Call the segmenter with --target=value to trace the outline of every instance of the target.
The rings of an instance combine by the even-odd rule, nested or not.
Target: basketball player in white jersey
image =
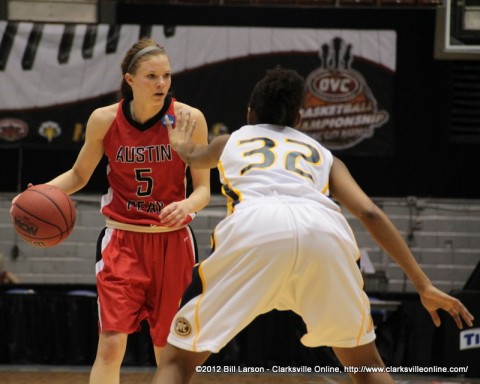
[[[170,142],[182,159],[192,167],[211,168],[218,166],[230,213],[214,230],[214,253],[196,267],[192,283],[185,293],[179,310],[172,323],[167,347],[152,383],[159,384],[188,383],[195,371],[213,352],[217,352],[259,315],[274,310],[291,310],[301,316],[308,329],[300,340],[307,347],[331,346],[342,364],[351,367],[384,367],[383,362],[377,350],[368,297],[363,290],[362,276],[358,267],[359,251],[351,229],[332,197],[359,219],[373,237],[393,258],[408,276],[420,295],[421,301],[436,326],[441,325],[437,309],[443,309],[451,315],[460,329],[464,323],[472,327],[473,316],[459,300],[437,289],[421,269],[398,231],[387,217],[358,186],[343,163],[316,141],[293,128],[299,124],[304,97],[304,80],[296,71],[277,68],[269,71],[256,85],[251,96],[247,117],[248,124],[231,134],[215,138],[209,145],[198,145],[190,141],[195,122],[186,111],[178,121],[176,128],[169,127]],[[394,383],[388,373],[365,373],[351,374],[354,383]]]

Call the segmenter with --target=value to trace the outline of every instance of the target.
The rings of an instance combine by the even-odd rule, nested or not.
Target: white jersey
[[[222,191],[229,201],[228,207],[230,214],[237,203],[255,198],[278,195],[300,197],[317,201],[334,209],[339,209],[329,198],[329,175],[333,160],[331,152],[312,138],[292,128],[265,124],[247,125],[232,133],[224,149],[219,162],[220,179],[223,185]],[[240,151],[242,156],[237,156]]]
[[[333,159],[332,154],[311,138],[293,129],[267,125],[243,126],[231,135],[220,158],[219,168],[225,194],[229,199],[230,214],[216,226],[213,237],[214,252],[195,267],[191,284],[184,294],[181,308],[174,318],[168,339],[169,343],[186,350],[217,352],[259,315],[274,310],[291,310],[301,316],[307,327],[307,332],[300,340],[305,346],[316,347],[322,345],[347,348],[367,344],[375,339],[368,298],[363,289],[363,280],[357,264],[359,253],[353,232],[338,207],[328,196],[328,181]]]

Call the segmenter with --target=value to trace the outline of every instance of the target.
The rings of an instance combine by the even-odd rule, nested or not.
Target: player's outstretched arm
[[[459,300],[435,288],[424,272],[420,267],[400,233],[393,223],[381,209],[367,196],[353,178],[343,162],[335,158],[332,167],[330,177],[330,191],[332,195],[340,204],[348,209],[362,224],[377,243],[392,257],[411,280],[419,294],[423,305],[430,314],[435,325],[440,326],[440,319],[436,310],[442,309],[448,312],[454,319],[459,328],[463,327],[462,319],[467,325],[472,326],[473,316]]]
[[[167,127],[169,134],[170,143],[174,150],[177,152],[184,162],[194,168],[215,168],[217,164],[227,141],[230,135],[224,135],[216,137],[208,144],[196,144],[191,140],[196,124],[195,118],[193,119],[189,110],[182,110],[177,115],[176,127],[172,127],[169,120],[167,123]]]
[[[161,210],[160,217],[162,225],[172,228],[183,225],[190,214],[197,212],[205,207],[210,200],[210,169],[195,169],[191,168],[190,171],[193,190],[184,200],[176,201],[169,204]],[[192,108],[184,104],[176,103],[180,107],[176,113],[177,118],[184,113],[183,111],[189,111],[188,118],[195,123],[188,132],[175,129],[174,132],[169,133],[170,144],[174,149],[178,141],[179,142],[187,141],[197,145],[207,145],[208,141],[208,129],[206,120],[201,111],[195,108]],[[180,134],[181,137],[177,138],[174,134]]]

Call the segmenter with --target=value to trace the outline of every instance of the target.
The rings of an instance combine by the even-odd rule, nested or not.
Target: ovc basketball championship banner
[[[393,89],[396,60],[396,32],[389,30],[347,30],[284,28],[181,26],[177,27],[128,25],[73,25],[0,22],[0,144],[53,148],[79,147],[83,140],[88,117],[95,108],[116,102],[121,81],[120,64],[126,52],[140,37],[149,36],[165,47],[172,63],[172,95],[202,110],[213,133],[237,130],[245,122],[246,108],[252,87],[267,69],[278,65],[295,69],[306,78],[307,92],[300,129],[334,151],[342,151],[354,155],[391,155],[393,151]]]

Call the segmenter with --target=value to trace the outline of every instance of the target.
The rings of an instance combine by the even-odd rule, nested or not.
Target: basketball
[[[76,218],[76,211],[73,203],[69,196],[60,189],[50,185],[44,184],[40,184],[31,187],[20,194],[15,201],[12,208],[11,215],[16,232],[29,244],[36,247],[51,247],[61,243],[69,236],[73,229]]]

